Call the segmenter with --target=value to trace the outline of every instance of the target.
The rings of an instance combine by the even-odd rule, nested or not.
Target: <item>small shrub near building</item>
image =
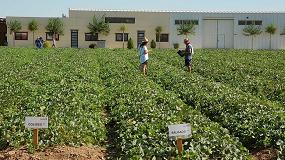
[[[175,43],[173,44],[174,48],[174,49],[178,49],[179,47],[179,43]]]
[[[132,38],[129,38],[127,45],[127,48],[130,49],[134,48],[134,44]]]
[[[154,49],[155,47],[156,49],[156,43],[153,39],[151,42],[151,46],[150,47]]]
[[[93,48],[93,49],[97,47],[97,45],[95,44],[91,44],[90,43],[89,48]]]

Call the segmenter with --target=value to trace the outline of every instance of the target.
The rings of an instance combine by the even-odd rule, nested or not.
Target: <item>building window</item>
[[[161,41],[157,41],[159,40],[159,36],[157,33],[156,35],[156,42],[168,42],[169,40],[169,34],[160,34],[160,40]]]
[[[123,41],[123,33],[116,33],[116,41]],[[124,33],[124,41],[127,41],[128,39],[128,33]]]
[[[256,20],[255,23],[255,25],[262,25],[262,21],[260,20]]]
[[[135,21],[135,18],[129,17],[124,18],[126,17],[105,17],[105,22],[112,23],[133,23],[134,25]]]
[[[190,24],[191,23],[195,25],[199,25],[199,21],[197,20],[175,20],[175,25],[186,24]]]
[[[53,34],[50,32],[46,32],[46,40],[51,41],[53,40]],[[55,40],[58,41],[59,41],[59,34],[55,34]]]
[[[262,21],[260,20],[239,20],[238,23],[238,25],[262,25]]]
[[[28,32],[15,32],[15,40],[28,40]]]
[[[98,41],[98,33],[93,34],[91,33],[85,33],[85,41]]]
[[[246,21],[244,20],[239,20],[238,23],[238,25],[246,25]]]

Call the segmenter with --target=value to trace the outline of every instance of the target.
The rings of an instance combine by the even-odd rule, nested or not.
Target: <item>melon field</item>
[[[188,73],[183,66],[185,61],[173,49],[151,50],[147,76],[143,76],[139,69],[139,58],[136,50],[110,49],[58,49],[6,48],[0,48],[0,150],[25,146],[33,151],[32,138],[33,134],[31,129],[25,128],[24,121],[27,116],[49,117],[49,128],[39,130],[39,149],[60,145],[77,146],[91,145],[103,147],[107,149],[109,159],[221,159],[231,160],[236,159],[253,159],[255,151],[270,150],[275,159],[285,159],[285,51],[249,50],[221,50],[197,49],[193,57],[193,73]],[[192,128],[192,137],[184,140],[183,151],[182,155],[178,155],[175,141],[169,140],[167,125],[189,123]]]

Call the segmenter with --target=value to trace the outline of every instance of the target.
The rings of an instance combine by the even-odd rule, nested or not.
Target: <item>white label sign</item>
[[[48,128],[48,117],[25,117],[25,127],[28,128],[35,128],[33,129],[40,128]]]
[[[189,124],[177,124],[175,125],[168,125],[169,133],[169,138],[172,140],[176,140],[178,138],[187,139],[185,138],[190,138],[191,134],[191,125]]]

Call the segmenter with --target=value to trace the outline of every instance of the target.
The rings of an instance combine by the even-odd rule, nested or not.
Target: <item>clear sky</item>
[[[186,10],[191,11],[278,11],[285,12],[285,0],[0,0],[0,17],[12,16],[35,17],[60,17],[63,13],[68,15],[68,8],[98,9],[117,9],[140,10],[171,10],[175,11],[178,10],[182,11]]]

